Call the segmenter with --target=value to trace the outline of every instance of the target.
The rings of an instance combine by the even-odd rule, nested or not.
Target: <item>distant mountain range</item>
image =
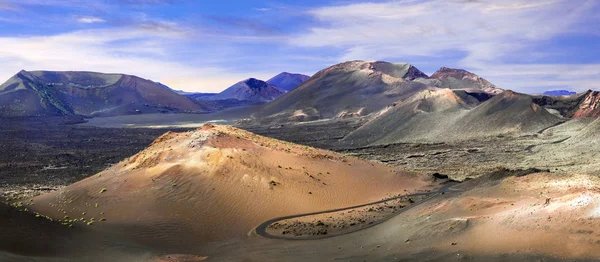
[[[541,125],[552,122],[554,116],[572,118],[600,116],[600,92],[590,91],[578,94],[564,90],[547,91],[544,95],[529,95],[507,92],[475,74],[465,70],[442,67],[430,77],[411,64],[356,60],[342,63],[325,68],[311,77],[305,75],[283,72],[266,81],[250,78],[239,82],[219,93],[196,93],[174,90],[163,84],[131,75],[68,71],[20,71],[0,86],[0,117],[32,116],[76,115],[91,117],[149,113],[201,113],[212,112],[232,107],[248,105],[261,105],[253,116],[254,123],[269,124],[340,118],[366,118],[374,126],[382,126],[390,137],[368,137],[367,141],[396,141],[402,137],[437,136],[442,135],[404,129],[408,124],[425,126],[429,123],[442,124],[453,119],[464,128],[459,130],[452,124],[445,129],[463,133],[468,126],[493,127],[499,130],[514,128],[535,129],[539,120]],[[500,94],[508,96],[478,115],[492,117],[498,109],[512,115],[526,118],[527,112],[539,115],[524,123],[514,123],[509,121],[499,126],[489,123],[473,120],[466,115],[456,118],[460,114],[474,115],[481,108]],[[512,108],[520,108],[519,112],[505,108],[501,105],[511,104],[513,98],[519,100]],[[369,130],[366,126],[356,131],[353,136],[362,136]],[[552,113],[551,118],[545,112]],[[496,119],[505,119],[503,115]],[[397,130],[405,130],[397,134]]]
[[[128,114],[166,112],[207,112],[213,110],[199,102],[173,92],[152,81],[129,75],[121,74],[106,74],[90,72],[82,72],[68,71],[64,72],[50,71],[26,71],[22,70],[0,86],[0,116],[6,117],[19,116],[72,115],[93,116],[104,116]]]
[[[196,93],[173,89],[161,83],[125,74],[108,74],[92,72],[74,71],[28,71],[22,70],[0,86],[0,117],[37,116],[75,115],[92,117],[148,113],[197,113],[210,112],[236,106],[265,103],[273,100],[286,93],[287,91],[272,84],[252,78],[239,82],[220,93]],[[271,79],[288,89],[292,89],[306,80],[308,76],[284,72]]]
[[[551,90],[543,93],[543,95],[550,96],[564,96],[573,95],[577,93],[575,92],[574,92],[566,90]]]
[[[191,98],[200,101],[205,101],[221,109],[238,106],[262,104],[267,103],[283,95],[289,91],[295,89],[311,77],[305,75],[282,72],[266,82],[255,78],[250,78],[239,82],[231,86],[219,93],[191,93],[178,90],[172,90]]]

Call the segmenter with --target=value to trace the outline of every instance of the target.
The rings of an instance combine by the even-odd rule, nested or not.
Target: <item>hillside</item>
[[[427,88],[425,84],[410,82],[415,79],[427,77],[426,75],[410,64],[381,62],[350,61],[332,66],[317,73],[299,87],[291,91],[277,100],[265,105],[261,111],[256,117],[266,117],[265,121],[283,122],[292,121],[304,121],[337,117],[356,116],[363,116],[380,110],[392,103]]]
[[[181,95],[175,93],[152,81],[129,75],[86,72],[22,71],[18,73],[0,86],[0,116],[10,117],[15,116],[74,115],[97,116],[165,112],[205,112],[211,109]]]
[[[465,140],[473,138],[512,134],[532,133],[553,125],[561,121],[561,119],[551,114],[541,107],[533,103],[530,96],[507,91],[479,104],[474,100],[459,96],[449,89],[439,89],[422,92],[386,111],[344,138],[340,143],[348,147],[388,144],[413,141],[440,141]]]
[[[591,117],[596,118],[600,116],[600,92],[589,90],[582,93],[571,95],[554,97],[556,96],[534,96],[534,102],[549,109],[555,110],[563,116],[570,118],[574,118]]]
[[[390,167],[349,157],[336,153],[293,144],[252,134],[232,127],[206,125],[201,129],[183,133],[167,133],[156,140],[146,149],[100,173],[57,191],[35,198],[31,209],[57,219],[65,217],[78,218],[77,226],[94,221],[92,226],[115,232],[122,232],[139,244],[175,248],[196,248],[200,245],[212,241],[245,236],[253,227],[273,217],[330,209],[378,200],[387,195],[416,190],[428,183],[414,176],[399,172]]]
[[[266,81],[268,83],[277,86],[277,87],[286,91],[290,91],[301,85],[303,83],[311,77],[306,75],[300,74],[296,74],[285,72],[283,72],[279,74]]]

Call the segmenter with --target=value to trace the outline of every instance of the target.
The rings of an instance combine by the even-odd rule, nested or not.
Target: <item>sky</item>
[[[131,74],[163,83],[175,89],[202,92],[218,92],[244,79],[253,77],[265,80],[283,71],[311,75],[331,65],[350,60],[379,60],[393,62],[408,62],[430,75],[441,67],[463,68],[477,74],[501,88],[528,93],[538,93],[546,90],[565,89],[573,91],[600,90],[600,0],[425,0],[381,1],[339,0],[219,0],[0,0],[0,82],[21,70],[68,70]]]

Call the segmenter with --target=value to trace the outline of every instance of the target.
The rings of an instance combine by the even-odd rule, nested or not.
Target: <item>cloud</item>
[[[112,2],[114,2],[118,4],[139,5],[146,5],[165,4],[172,4],[178,0],[112,0]]]
[[[321,48],[326,47],[344,50],[343,54],[339,57],[339,61],[358,59],[370,60],[377,59],[403,59],[416,56],[433,60],[444,60],[449,53],[463,54],[458,58],[454,58],[454,65],[477,71],[493,74],[493,69],[502,70],[503,76],[496,74],[491,77],[515,89],[521,88],[528,89],[542,88],[538,85],[525,86],[514,81],[505,80],[512,74],[519,74],[518,70],[524,70],[535,80],[535,67],[541,65],[528,65],[518,66],[519,60],[510,64],[503,63],[507,57],[522,57],[523,61],[534,60],[530,51],[540,42],[550,40],[560,35],[586,32],[590,26],[579,26],[591,20],[600,4],[596,1],[588,0],[546,0],[533,2],[528,0],[478,1],[432,0],[428,1],[391,1],[379,3],[360,3],[320,7],[306,12],[318,22],[303,32],[292,37],[288,43],[302,47]],[[565,84],[566,80],[560,78],[558,74],[562,73],[563,66],[549,65],[544,72],[555,79],[551,84]],[[588,68],[581,64],[580,68]]]
[[[262,12],[266,12],[271,10],[271,8],[254,8],[254,10]]]
[[[0,10],[6,10],[13,11],[18,10],[17,6],[14,5],[10,3],[6,2],[0,2]]]
[[[80,23],[85,23],[89,24],[94,23],[102,23],[107,22],[103,19],[98,17],[86,16],[79,16],[81,17],[76,17],[76,20]]]
[[[516,90],[526,91],[532,93],[540,93],[547,90],[560,88],[580,92],[590,89],[596,90],[600,90],[600,64],[496,64],[498,65],[489,64],[485,68],[479,69],[477,73],[499,86]]]
[[[235,73],[219,67],[213,67],[209,65],[190,65],[177,61],[171,57],[171,50],[179,50],[178,43],[184,39],[182,35],[175,34],[158,30],[149,30],[137,27],[85,30],[49,36],[7,37],[0,37],[0,62],[0,78],[7,79],[21,69],[32,70],[77,70],[120,73],[130,74],[162,82],[176,89],[192,91],[217,92],[234,83],[251,75],[258,77],[266,77],[270,74],[259,72]]]
[[[468,52],[467,60],[493,59],[507,52],[517,49],[531,41],[547,39],[565,31],[590,9],[591,1],[574,1],[560,0],[541,2],[534,4],[524,0],[486,1],[468,3],[444,0],[414,2],[367,3],[318,8],[308,13],[323,23],[319,26],[311,28],[309,32],[294,38],[292,42],[302,46],[334,46],[347,48],[347,57],[363,58],[377,56],[382,48],[386,51],[394,51],[398,56],[409,55],[426,55],[433,56],[446,50],[459,50]]]
[[[269,36],[281,34],[283,30],[276,26],[268,23],[255,18],[228,16],[206,15],[202,17],[211,22],[214,26],[214,28],[224,35],[255,36]]]

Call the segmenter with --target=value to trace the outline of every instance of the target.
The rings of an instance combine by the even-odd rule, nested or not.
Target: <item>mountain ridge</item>
[[[99,116],[159,112],[208,112],[210,108],[171,91],[150,80],[126,74],[108,74],[85,71],[28,71],[22,70],[0,85],[0,116],[22,116],[65,115]]]

